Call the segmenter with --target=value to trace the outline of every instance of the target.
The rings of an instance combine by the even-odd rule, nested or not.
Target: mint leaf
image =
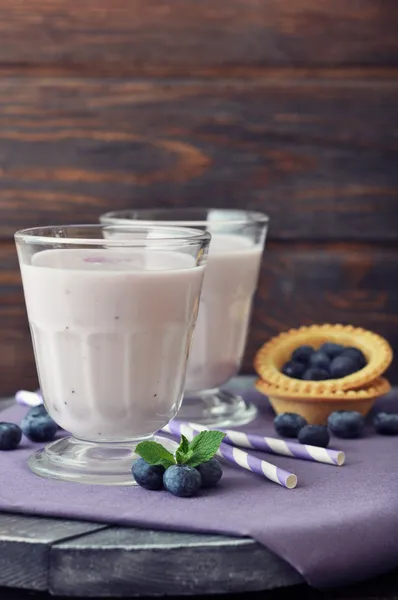
[[[210,430],[212,431],[203,431],[196,436],[189,445],[189,449],[191,456],[183,463],[195,468],[200,464],[209,460],[215,455],[218,450],[220,445],[226,434],[222,432]]]
[[[182,433],[181,438],[181,440],[179,448],[185,455],[189,450],[189,441]]]
[[[165,448],[160,444],[156,442],[150,441],[145,441],[138,444],[136,448],[136,453],[142,458],[149,464],[154,465],[160,465],[167,469],[170,466],[175,464],[175,460],[172,454]]]
[[[179,446],[177,450],[176,451],[175,456],[177,464],[185,464],[192,454],[192,453],[189,448],[189,442],[187,438],[183,435],[181,435],[181,441]]]

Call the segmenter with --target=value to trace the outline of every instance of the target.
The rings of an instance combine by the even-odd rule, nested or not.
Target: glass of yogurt
[[[164,226],[198,227],[212,234],[196,328],[187,371],[184,400],[177,418],[210,426],[238,426],[249,422],[256,417],[256,406],[244,401],[242,397],[222,387],[239,372],[245,348],[254,294],[256,290],[269,219],[266,214],[241,210],[188,208],[184,209],[149,209],[108,212],[100,217],[101,223],[111,225],[126,225],[133,222],[150,225],[155,223]]]
[[[47,411],[60,427],[71,435],[51,443],[30,458],[29,465],[34,472],[44,477],[93,484],[134,485],[131,469],[136,457],[135,448],[140,441],[149,440],[175,416],[182,402],[187,362],[197,315],[210,235],[201,229],[135,224],[126,227],[95,225],[44,227],[18,231],[15,236],[29,322],[42,394]],[[176,445],[162,438],[162,443],[174,452]]]

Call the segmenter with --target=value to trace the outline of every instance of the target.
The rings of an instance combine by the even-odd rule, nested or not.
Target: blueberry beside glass
[[[159,490],[164,489],[175,496],[188,498],[189,497],[196,496],[200,489],[205,488],[211,488],[216,486],[220,480],[223,474],[222,468],[218,460],[213,458],[200,464],[196,468],[186,465],[175,465],[169,466],[166,470],[163,466],[157,465],[150,465],[142,457],[133,464],[132,471],[135,480],[139,486],[149,490]]]
[[[31,408],[21,422],[20,426],[24,435],[33,442],[48,442],[54,439],[59,427],[46,411],[44,404],[36,407]]]
[[[18,447],[22,437],[22,432],[19,426],[14,423],[2,422],[0,424],[0,450],[13,450]]]
[[[160,490],[163,486],[163,476],[165,472],[165,468],[160,465],[149,465],[143,458],[139,458],[133,465],[132,470],[135,481],[142,487],[149,490]]]
[[[196,468],[186,465],[173,465],[167,469],[163,477],[163,481],[165,489],[174,495],[180,497],[190,497],[196,495],[202,485],[202,479],[199,472]]]
[[[218,460],[213,458],[203,463],[202,463],[196,467],[197,471],[201,474],[202,486],[204,488],[210,488],[215,486],[220,480],[223,474],[221,466]]]

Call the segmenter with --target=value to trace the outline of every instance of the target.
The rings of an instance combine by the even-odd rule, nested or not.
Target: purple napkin
[[[165,492],[150,492],[137,487],[119,488],[56,482],[40,478],[31,473],[26,461],[35,446],[25,439],[22,449],[12,452],[0,452],[0,511],[66,518],[159,529],[250,536],[290,563],[312,586],[325,587],[356,582],[380,574],[398,566],[398,437],[377,436],[370,427],[367,436],[360,440],[332,440],[331,445],[346,452],[346,465],[341,468],[283,457],[269,455],[269,461],[298,475],[299,483],[295,490],[287,490],[246,471],[226,465],[223,478],[218,488],[191,499],[178,499]],[[253,389],[244,395],[259,406],[259,418],[243,429],[256,433],[274,435],[271,410],[266,400]],[[1,413],[1,419],[18,422],[27,409],[14,407]],[[398,396],[396,392],[382,400],[382,409],[398,412]]]

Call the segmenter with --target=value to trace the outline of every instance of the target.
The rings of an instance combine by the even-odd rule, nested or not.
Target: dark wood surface
[[[295,600],[298,598],[301,600],[397,600],[398,578],[397,572],[388,576],[375,580],[372,585],[382,589],[384,591],[377,591],[377,589],[369,589],[369,584],[362,586],[356,586],[352,588],[332,591],[328,592],[322,592],[312,589],[305,585],[295,586],[288,590],[284,589],[265,592],[260,592],[248,594],[238,594],[223,596],[218,595],[194,596],[195,600],[234,600],[276,600]],[[46,593],[36,593],[20,590],[14,590],[0,587],[0,592],[2,600],[52,600],[54,595]],[[168,600],[175,600],[176,596],[168,596]],[[66,597],[62,596],[63,600],[71,600],[71,597]],[[80,600],[76,596],[72,600]],[[133,600],[134,596],[129,599]]]
[[[72,65],[78,65],[91,70],[93,65],[119,69],[122,64],[124,73],[168,72],[190,74],[193,69],[224,69],[234,65],[252,67],[267,65],[333,65],[384,64],[393,65],[398,63],[398,8],[395,0],[358,0],[354,3],[343,0],[216,0],[107,0],[45,0],[23,0],[13,3],[2,0],[0,6],[2,17],[0,52],[3,61],[12,65]]]
[[[40,519],[0,513],[0,584],[6,586],[25,589],[38,590],[48,590],[48,566],[50,558],[51,547],[58,542],[77,537],[83,534],[102,529],[102,525],[82,522],[51,519]]]
[[[37,382],[16,259],[11,238],[16,229],[33,225],[94,221],[102,211],[127,207],[212,205],[218,207],[247,207],[269,212],[272,221],[243,369],[251,372],[253,353],[268,337],[289,327],[312,322],[351,322],[383,333],[398,351],[398,315],[396,266],[398,262],[398,40],[398,5],[395,0],[324,0],[101,0],[23,0],[12,3],[0,0],[0,394],[12,394],[18,386],[34,387]],[[397,362],[391,371],[392,381],[398,382]]]
[[[2,166],[0,184],[0,237],[9,238],[19,226],[61,223],[77,217],[83,222],[95,221],[101,212],[131,206],[191,206],[207,204],[218,206],[246,206],[268,212],[271,218],[270,239],[287,241],[296,240],[397,242],[398,235],[398,174],[397,165],[398,80],[352,80],[348,74],[336,81],[325,76],[313,79],[278,71],[273,77],[250,80],[132,80],[52,78],[0,78],[0,137]]]
[[[6,514],[0,514],[0,585],[11,588],[46,591],[56,595],[91,597],[125,597],[133,594],[142,597],[165,595],[186,595],[251,592],[295,585],[303,581],[302,577],[284,561],[251,539],[186,533],[161,532],[134,528],[108,527],[98,524]]]
[[[259,592],[253,592],[249,594],[207,595],[196,595],[190,597],[199,600],[298,600],[342,600],[398,600],[398,572],[393,572],[386,575],[365,583],[349,587],[326,591],[320,591],[303,584],[281,589]],[[4,600],[50,600],[56,597],[65,600],[72,600],[72,597],[58,596],[44,592],[38,592],[0,587],[0,597]],[[168,600],[175,600],[178,596],[168,595]],[[82,600],[82,597],[73,596],[73,600]],[[137,597],[131,594],[130,600]]]
[[[118,597],[152,597],[166,594],[169,598],[185,596],[209,598],[224,596],[232,600],[241,600],[245,598],[274,600],[296,598],[312,600],[362,599],[377,600],[398,599],[398,572],[393,572],[370,581],[344,588],[320,592],[302,583],[302,577],[282,560],[250,539],[238,539],[221,536],[149,531],[132,528],[107,527],[100,524],[58,520],[0,513],[0,599],[5,600],[47,600],[54,596],[75,598]]]

